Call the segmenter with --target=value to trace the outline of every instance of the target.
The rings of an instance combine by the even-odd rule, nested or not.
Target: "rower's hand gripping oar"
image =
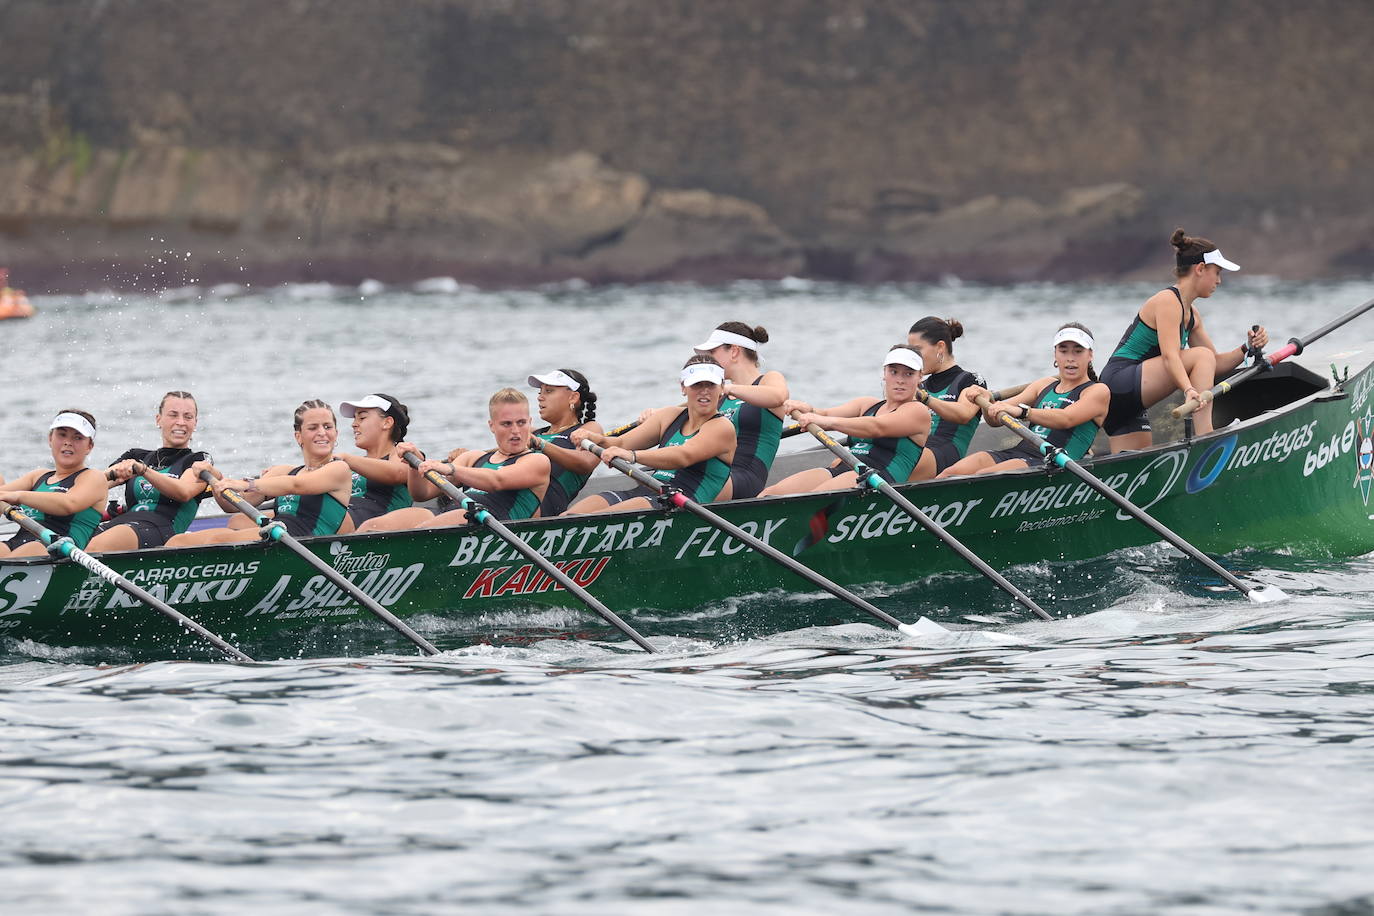
[[[861,460],[849,450],[837,442],[819,425],[813,423],[806,426],[806,430],[857,474],[861,484],[879,491],[954,551],[963,559],[1022,605],[1042,619],[1049,620],[1054,619],[1028,596],[991,567],[934,520],[899,493],[877,473],[862,465]],[[793,411],[791,415],[796,419],[801,411]]]
[[[1374,308],[1374,299],[1371,299],[1302,338],[1293,337],[1281,348],[1256,360],[1255,364],[1199,395],[1202,400],[1189,399],[1171,412],[1177,419],[1193,412],[1203,403],[1272,368],[1290,356],[1301,355],[1306,347],[1352,320]]]
[[[681,493],[665,486],[661,481],[620,457],[611,459],[610,465],[635,481],[655,491],[674,506],[685,509],[731,537],[748,546],[834,596],[876,617],[907,635],[928,635],[937,625],[923,617],[917,624],[906,624],[735,525],[727,521]],[[600,457],[606,449],[585,438],[580,445]]]
[[[486,507],[476,502],[464,491],[435,471],[431,470],[424,474],[426,479],[457,502],[461,508],[467,510],[469,517],[488,528],[566,590],[575,595],[600,616],[618,629],[645,651],[652,653],[656,651],[635,629],[574,581],[569,576],[494,517]],[[422,460],[413,452],[405,452],[402,458],[417,470]]]
[[[1051,445],[1026,427],[1008,413],[1002,410],[999,420],[1026,442],[1040,450],[1047,460],[1071,472],[1093,489],[1195,561],[1203,565],[1252,601],[1265,603],[1286,599],[1287,595],[1276,587],[1248,585],[1188,542],[1111,488],[1059,449]],[[980,395],[975,400],[986,411],[992,405],[986,396]]]
[[[999,390],[992,393],[992,400],[1006,400],[1016,396],[1030,384],[1029,382]],[[809,431],[798,424],[793,424],[784,427],[780,434],[780,438],[787,439]],[[609,435],[616,435],[618,432],[612,431]]]
[[[437,655],[439,650],[351,581],[343,576],[319,558],[286,531],[285,526],[279,521],[266,517],[240,494],[229,488],[224,488],[219,492],[223,498],[257,525],[263,538],[284,544],[322,575],[349,595],[360,604],[417,646],[426,654]],[[199,475],[208,484],[213,484],[214,478],[209,470],[202,470]]]
[[[171,619],[187,630],[199,636],[229,657],[239,661],[252,662],[250,657],[201,625],[165,603],[81,549],[68,537],[61,537],[7,502],[0,501],[0,512],[46,545],[50,555],[69,558],[90,572],[109,582],[146,605]]]

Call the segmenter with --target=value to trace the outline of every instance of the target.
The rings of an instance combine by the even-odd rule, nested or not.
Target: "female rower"
[[[154,450],[133,448],[124,452],[105,474],[112,485],[123,484],[125,511],[101,525],[89,545],[90,551],[124,551],[164,545],[173,536],[187,531],[202,499],[208,494],[192,465],[211,460],[205,452],[191,450],[189,444],[198,424],[198,405],[190,393],[178,390],[166,393],[160,403],[154,422],[161,434],[161,446]]]
[[[561,515],[590,478],[599,460],[589,452],[577,448],[570,438],[572,432],[580,428],[600,433],[603,427],[595,421],[597,396],[590,390],[586,377],[576,370],[559,369],[546,374],[528,376],[529,385],[538,390],[537,400],[540,417],[549,424],[535,432],[530,444],[550,459],[551,476],[538,512],[542,518]]]
[[[883,376],[884,398],[859,397],[832,408],[817,410],[805,402],[788,400],[784,405],[785,411],[801,410],[798,422],[804,426],[815,423],[825,429],[844,433],[851,437],[850,451],[889,483],[900,483],[912,478],[924,451],[923,446],[931,427],[931,411],[915,400],[922,377],[923,360],[916,351],[904,344],[892,346],[885,359]],[[857,474],[837,458],[830,466],[799,472],[766,489],[763,495],[771,495],[851,488],[857,485]]]
[[[1146,410],[1178,390],[1190,399],[1211,388],[1218,375],[1232,370],[1244,360],[1248,347],[1267,345],[1267,334],[1262,327],[1248,332],[1245,345],[1219,353],[1203,326],[1202,317],[1194,305],[1197,299],[1210,297],[1221,283],[1222,270],[1239,271],[1239,266],[1223,257],[1217,246],[1207,239],[1187,236],[1182,228],[1175,230],[1170,240],[1176,252],[1176,284],[1151,296],[1134,318],[1103,370],[1101,379],[1111,390],[1111,407],[1104,424],[1113,452],[1149,447],[1153,442]],[[1198,434],[1212,431],[1212,408],[1209,401],[1192,414]]]
[[[730,321],[719,325],[706,341],[694,347],[697,353],[710,356],[725,369],[724,396],[719,412],[732,421],[736,431],[736,448],[729,478],[719,496],[719,500],[755,498],[762,492],[779,445],[783,423],[782,407],[789,394],[786,378],[776,370],[760,372],[758,348],[770,339],[764,327],[750,327],[742,322]]]
[[[1023,421],[1030,430],[1061,450],[1071,459],[1078,460],[1090,449],[1108,409],[1110,393],[1106,385],[1099,382],[1091,364],[1094,344],[1090,331],[1081,324],[1070,322],[1060,327],[1054,338],[1054,362],[1059,374],[1034,381],[1013,399],[992,403],[986,413],[990,426],[1001,426],[1001,415],[1007,414]],[[1028,467],[1042,458],[1041,451],[1022,441],[1012,448],[973,453],[946,469],[939,477],[987,473]],[[978,395],[988,396],[988,392],[980,386],[969,386],[962,396],[971,404]]]
[[[70,537],[78,547],[85,547],[100,521],[108,490],[108,482],[103,473],[84,465],[94,445],[95,421],[91,414],[78,409],[63,409],[50,424],[48,438],[54,465],[52,469],[36,469],[0,486],[0,500],[16,506],[24,513],[59,535]],[[46,545],[21,528],[17,533],[0,545],[0,556],[42,556],[46,551]]]
[[[296,409],[293,416],[294,436],[300,448],[302,463],[295,466],[279,465],[266,469],[260,477],[246,480],[223,478],[219,470],[204,462],[193,465],[194,470],[208,469],[218,478],[212,487],[217,500],[226,511],[236,511],[222,495],[224,489],[233,489],[255,506],[268,498],[276,498],[275,519],[284,525],[288,533],[296,537],[334,534],[338,532],[346,516],[352,481],[348,465],[334,454],[338,433],[335,415],[331,407],[323,400],[307,400]],[[225,527],[181,534],[168,541],[168,547],[258,540],[260,532],[255,528],[239,529]]]
[[[680,382],[687,406],[655,409],[644,421],[621,436],[608,436],[588,430],[576,430],[570,437],[576,445],[587,439],[605,448],[600,459],[608,464],[617,457],[645,466],[656,479],[700,504],[716,499],[728,481],[737,445],[734,423],[718,412],[724,395],[725,369],[709,355],[696,355],[688,359],[680,372]],[[656,491],[642,485],[628,490],[603,492],[581,499],[564,514],[583,514],[610,511],[633,511],[651,508]]]
[[[922,357],[923,376],[917,395],[919,401],[931,411],[931,428],[924,444],[925,449],[912,475],[911,480],[930,479],[965,456],[982,415],[975,404],[959,396],[969,386],[986,386],[981,378],[957,365],[953,353],[953,341],[963,335],[963,326],[958,320],[928,316],[911,325],[907,344]]]
[[[343,534],[352,531],[368,520],[413,505],[408,486],[408,467],[397,452],[397,445],[404,440],[409,421],[408,408],[392,396],[384,394],[369,394],[364,399],[340,403],[339,414],[351,419],[355,445],[364,451],[364,455],[341,453],[336,456],[347,464],[351,472],[351,491],[346,519],[340,530]]]
[[[488,450],[468,450],[444,460],[425,459],[418,469],[408,467],[408,490],[417,502],[441,497],[439,512],[418,506],[402,509],[370,520],[358,528],[360,532],[453,526],[467,523],[467,513],[462,509],[444,510],[447,499],[440,490],[422,475],[432,469],[467,491],[474,501],[483,504],[498,520],[507,521],[535,517],[549,485],[550,463],[548,458],[530,449],[532,425],[528,400],[523,392],[504,387],[489,399],[489,425],[497,448]],[[403,442],[396,447],[399,455],[410,451],[424,458],[414,443]]]

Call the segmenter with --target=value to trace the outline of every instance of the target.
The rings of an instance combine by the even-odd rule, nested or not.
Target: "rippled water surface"
[[[1020,586],[1076,595],[1078,617],[1052,622],[980,623],[916,638],[856,622],[732,640],[690,620],[650,658],[624,643],[572,638],[478,646],[441,638],[442,656],[292,659],[242,666],[178,661],[102,665],[89,647],[9,646],[0,657],[0,903],[5,913],[436,913],[1180,913],[1374,914],[1374,559],[1323,561],[1246,553],[1232,558],[1292,598],[1269,606],[1199,587],[1186,563],[1162,549],[1143,549],[1068,568],[1050,563],[1010,571]],[[290,457],[289,411],[301,398],[392,391],[415,408],[417,440],[480,438],[483,401],[492,389],[554,364],[587,368],[610,421],[669,398],[681,352],[721,319],[764,322],[776,338],[767,355],[791,375],[795,392],[822,402],[870,390],[882,350],[924,313],[961,315],[971,326],[959,356],[998,385],[1038,375],[1048,360],[1047,332],[1071,315],[1113,342],[1149,288],[843,288],[788,284],[478,293],[440,283],[421,290],[306,288],[177,292],[157,299],[106,296],[40,301],[40,319],[0,325],[11,351],[50,357],[36,376],[17,358],[0,365],[9,392],[7,476],[43,460],[42,429],[55,407],[86,404],[102,419],[97,461],[149,438],[157,393],[172,386],[196,390],[205,414],[199,439],[225,466],[251,469]],[[1372,295],[1368,285],[1286,288],[1253,281],[1226,289],[1208,313],[1215,338],[1230,339],[1258,319],[1279,339],[1308,331]],[[909,619],[952,583],[912,584],[891,597]]]

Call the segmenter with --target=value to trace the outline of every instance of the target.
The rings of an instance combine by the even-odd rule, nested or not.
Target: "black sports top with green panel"
[[[932,409],[931,414],[931,428],[926,441],[926,447],[936,455],[938,470],[942,470],[967,454],[970,443],[981,420],[981,411],[976,411],[970,421],[960,424],[945,420]],[[975,374],[956,365],[924,378],[920,387],[926,390],[930,398],[949,403],[957,401],[963,390],[971,386],[986,387],[985,381]]]
[[[534,489],[523,489],[488,491],[472,488],[464,488],[473,500],[487,508],[498,520],[505,521],[531,518],[540,507],[540,500]],[[512,465],[529,452],[513,456],[502,462],[494,463],[489,460],[497,452],[493,450],[484,454],[472,466],[476,468],[497,469]]]
[[[737,437],[736,451],[731,466],[731,476],[733,480],[732,499],[756,497],[765,486],[770,469],[779,447],[783,423],[781,418],[771,410],[753,405],[737,398],[727,397],[720,404],[720,413],[730,419],[735,426]],[[751,383],[751,387],[759,385],[764,376],[760,375]]]
[[[551,460],[551,472],[549,484],[540,506],[540,517],[550,517],[562,514],[569,506],[573,497],[584,487],[590,476],[562,466]],[[555,433],[548,427],[533,434],[545,443],[545,452],[550,446],[576,451],[576,447],[570,439],[570,433],[586,424],[580,423]]]
[[[188,502],[179,502],[156,489],[143,475],[133,477],[125,483],[123,496],[126,513],[150,513],[161,517],[174,533],[185,533],[196,515],[200,501],[208,496],[208,491],[202,489]],[[171,477],[179,478],[197,461],[211,462],[208,453],[182,448],[163,447],[155,450],[132,448],[123,453],[115,463],[130,460],[141,462],[150,469]]]
[[[40,522],[47,528],[60,536],[69,536],[77,546],[84,548],[102,520],[102,512],[93,508],[84,508],[71,515],[50,515],[28,506],[17,506],[22,513]],[[55,471],[45,471],[31,489],[35,492],[68,492],[80,475],[87,469],[83,469],[53,482],[52,477]],[[30,537],[18,540],[34,540]],[[20,530],[21,536],[28,533]],[[11,539],[12,546],[16,539]]]
[[[283,523],[290,534],[297,537],[336,534],[341,526],[347,511],[347,506],[340,502],[330,493],[316,494],[286,494],[275,498],[275,518]],[[287,473],[292,477],[304,469],[302,464]]]
[[[1146,325],[1139,311],[1118,344],[1109,361],[1122,361],[1132,363],[1143,362],[1154,357],[1161,355],[1157,330]],[[1193,310],[1184,305],[1185,317],[1181,317],[1179,331],[1181,347],[1187,348],[1190,332],[1196,327],[1196,316]],[[1182,295],[1177,287],[1168,287],[1183,305]]]
[[[905,483],[921,458],[922,447],[909,437],[892,437],[864,438],[851,436],[849,449],[854,455],[859,458],[864,466],[877,473],[890,483]],[[874,417],[887,401],[881,399],[861,415]]]
[[[1071,428],[1065,429],[1054,429],[1034,424],[1027,425],[1030,430],[1051,444],[1061,449],[1073,460],[1081,459],[1091,447],[1098,431],[1098,424],[1090,419]],[[1067,392],[1055,392],[1056,384],[1051,384],[1038,397],[1031,408],[1050,409],[1062,409],[1078,401],[1085,390],[1096,382],[1089,380]]]
[[[411,506],[413,501],[406,483],[393,485],[380,483],[364,476],[357,471],[353,471],[348,513],[355,525],[361,525],[364,521],[393,511]],[[392,456],[388,454],[381,460],[391,460]]]
[[[684,468],[674,469],[650,469],[650,473],[664,484],[682,492],[688,498],[700,503],[710,502],[716,498],[730,476],[730,465],[716,455]],[[661,436],[659,447],[680,446],[697,434],[687,435],[681,432],[690,413],[684,407]]]

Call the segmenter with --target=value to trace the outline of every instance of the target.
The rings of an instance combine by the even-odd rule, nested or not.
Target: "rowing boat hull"
[[[1304,396],[1203,438],[1095,461],[1092,471],[1204,551],[1278,550],[1311,557],[1345,557],[1374,551],[1374,521],[1367,456],[1371,429],[1371,347],[1299,358],[1285,371],[1290,394],[1296,372],[1315,390],[1315,367],[1338,361],[1350,368],[1349,382]],[[670,631],[654,622],[694,608],[723,606],[739,596],[767,594],[750,602],[740,632],[776,631],[834,619],[840,604],[789,600],[788,593],[812,591],[806,583],[683,511],[658,511],[528,521],[510,526],[633,625],[648,633]],[[253,544],[104,555],[108,565],[227,639],[245,647],[263,646],[285,633],[308,630],[313,653],[368,652],[406,646],[339,590],[280,547]],[[433,632],[506,630],[534,608],[577,608],[579,603],[484,530],[469,527],[304,540],[317,555],[396,613]],[[911,500],[996,568],[1043,561],[1082,560],[1155,541],[1150,532],[1064,471],[1033,470],[901,487]],[[857,491],[744,501],[713,506],[722,516],[843,585],[899,586],[944,572],[979,581],[966,565],[878,493]],[[108,584],[68,562],[37,559],[0,563],[0,636],[52,646],[120,648],[136,656],[196,652],[189,636]],[[1278,391],[1278,378],[1237,388],[1258,405]],[[903,607],[886,607],[902,618],[941,610],[921,605],[919,592],[908,592]],[[943,608],[952,615],[987,609],[986,605]]]

